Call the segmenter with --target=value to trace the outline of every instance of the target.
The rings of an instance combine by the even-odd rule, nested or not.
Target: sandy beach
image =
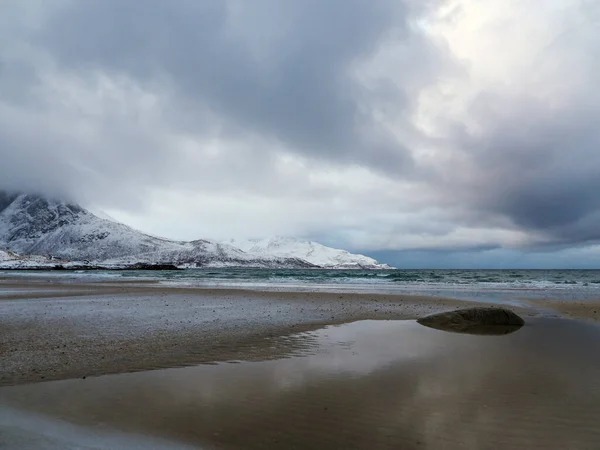
[[[411,320],[428,314],[476,305],[464,300],[406,295],[306,292],[262,292],[250,290],[166,287],[156,283],[92,282],[7,278],[0,280],[0,408],[1,448],[194,448],[449,448],[598,448],[600,436],[594,425],[600,416],[600,387],[597,382],[600,366],[595,362],[600,340],[595,301],[523,300],[514,310],[526,319],[526,327],[510,335],[493,337],[462,335],[428,329]]]
[[[167,288],[155,284],[139,285],[132,283],[68,283],[38,279],[27,282],[17,280],[3,280],[0,286],[0,352],[3,361],[0,373],[0,385],[6,385],[180,366],[226,360],[262,360],[281,356],[281,349],[263,349],[260,344],[267,339],[315,329],[327,325],[370,319],[414,319],[435,312],[469,306],[476,303],[458,300],[404,295],[352,294],[296,292],[262,292],[246,290],[215,289]],[[537,311],[518,308],[524,315],[537,316]]]

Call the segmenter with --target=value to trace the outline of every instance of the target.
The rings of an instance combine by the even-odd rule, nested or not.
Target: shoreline
[[[257,361],[283,357],[297,350],[283,338],[325,327],[363,320],[413,320],[428,314],[479,305],[483,303],[457,299],[405,294],[389,294],[267,291],[227,288],[169,287],[153,281],[148,282],[105,280],[90,282],[45,278],[11,279],[5,278],[0,281],[0,357],[3,361],[0,370],[0,386],[175,367],[234,360]],[[507,305],[526,319],[541,316],[599,320],[600,302],[572,302],[535,300],[525,301],[522,306]]]

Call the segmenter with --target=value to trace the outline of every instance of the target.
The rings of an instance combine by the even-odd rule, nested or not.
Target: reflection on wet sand
[[[596,326],[561,320],[538,320],[507,336],[475,336],[447,333],[423,327],[413,322],[359,322],[304,334],[312,349],[310,355],[270,361],[192,367],[0,388],[0,407],[39,412],[74,424],[107,428],[211,448],[315,448],[474,449],[521,448],[568,449],[600,448],[600,362],[597,357],[600,346],[600,332]]]

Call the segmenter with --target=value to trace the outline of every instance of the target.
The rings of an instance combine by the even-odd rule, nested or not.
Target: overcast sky
[[[374,255],[401,266],[600,266],[600,0],[90,0],[0,0],[0,188],[43,192],[65,196],[149,233],[180,239],[296,236]]]

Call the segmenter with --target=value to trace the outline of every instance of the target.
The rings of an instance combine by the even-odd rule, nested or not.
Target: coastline
[[[478,305],[482,303],[457,299],[401,294],[397,295],[355,293],[266,291],[226,288],[169,287],[154,282],[120,281],[111,280],[90,282],[57,280],[48,278],[5,278],[0,281],[0,356],[3,362],[0,371],[0,386],[173,367],[232,360],[266,360],[284,355],[295,349],[273,347],[269,342],[275,337],[287,336],[324,327],[362,320],[407,320],[438,312]],[[575,318],[598,320],[594,305],[599,302],[590,303],[534,300],[510,308],[527,319],[538,316]]]
[[[73,284],[5,282],[0,285],[13,291],[0,297],[0,352],[3,362],[0,372],[0,385],[6,385],[163,368],[231,360],[264,360],[280,356],[289,349],[274,349],[268,344],[270,339],[316,329],[329,325],[368,319],[411,319],[440,310],[464,307],[471,303],[458,300],[404,296],[292,292],[264,292],[229,289],[170,288],[157,285],[145,286],[115,283]]]

